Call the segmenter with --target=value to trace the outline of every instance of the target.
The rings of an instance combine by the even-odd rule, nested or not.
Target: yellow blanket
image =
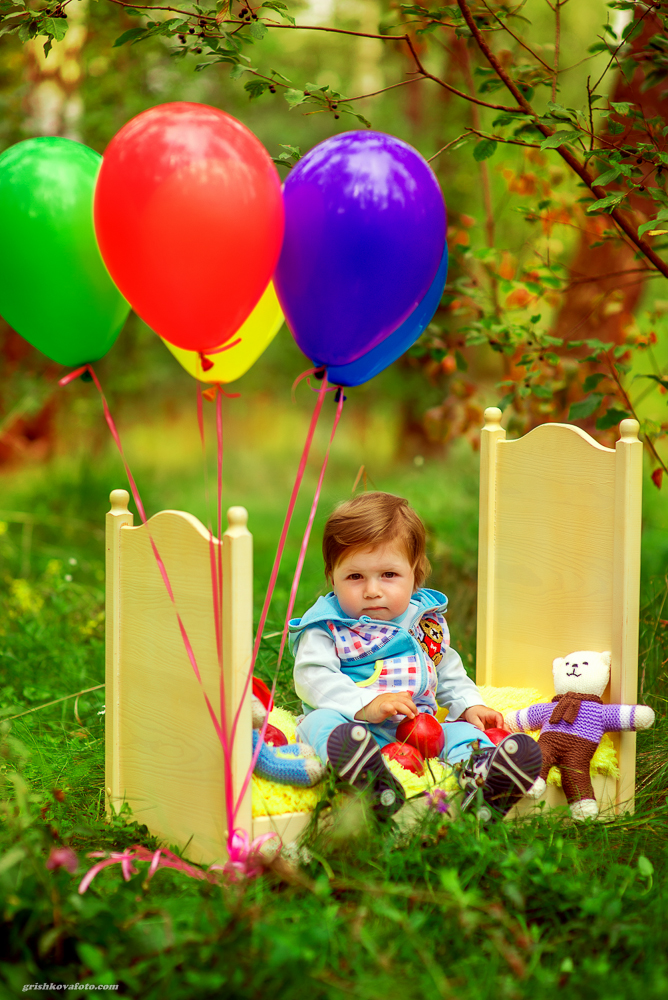
[[[254,774],[252,778],[252,816],[277,815],[294,812],[312,812],[324,793],[324,783],[308,788],[279,784]],[[456,778],[450,768],[437,759],[428,762],[429,766],[424,776],[420,777],[404,769],[395,761],[388,761],[389,767],[400,782],[409,798],[437,787],[453,792],[458,787]],[[534,703],[551,700],[551,696],[543,696],[538,690],[529,688],[496,688],[482,685],[479,689],[484,703],[502,713],[520,709]],[[606,733],[592,760],[591,771],[617,778],[619,774],[616,754],[610,735]],[[296,718],[284,709],[275,707],[269,715],[269,722],[283,732],[290,743],[296,742]],[[548,783],[561,786],[561,776],[558,768],[552,768],[548,777]],[[440,710],[437,717],[442,721],[447,714],[447,710]],[[537,740],[539,733],[533,732],[532,736]]]

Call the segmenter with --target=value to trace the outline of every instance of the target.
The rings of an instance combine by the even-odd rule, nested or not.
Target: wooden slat
[[[227,827],[223,775],[223,753],[201,690],[186,651],[175,613],[151,545],[151,537],[166,568],[178,610],[194,652],[204,688],[218,716],[221,700],[212,590],[209,535],[198,520],[183,512],[165,511],[150,519],[146,526],[120,528],[114,611],[119,635],[114,649],[118,667],[113,683],[117,708],[109,734],[111,742],[107,758],[118,762],[112,770],[111,797],[115,809],[127,800],[136,819],[169,844],[188,845],[188,857],[206,863],[224,859]],[[244,525],[245,511],[235,509],[232,537],[223,536],[224,587],[229,633],[226,643],[225,682],[227,710],[236,709],[231,699],[240,697],[239,673],[250,668],[252,607],[247,579],[251,574],[251,537]],[[243,706],[238,741],[240,767],[249,762],[250,727],[249,704]],[[250,823],[250,791],[240,809],[237,824]],[[227,580],[235,581],[238,589],[235,595]],[[235,614],[240,628],[229,628]],[[213,540],[215,553],[222,544]]]

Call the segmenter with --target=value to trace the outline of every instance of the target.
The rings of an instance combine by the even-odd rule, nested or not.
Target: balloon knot
[[[343,391],[341,387],[337,387],[335,395],[334,398],[334,402],[337,403],[341,400],[342,392]],[[343,396],[343,400],[344,402],[348,399],[347,398],[344,394]]]
[[[313,374],[316,379],[321,380],[323,379],[326,373],[326,366],[323,366],[316,369]]]
[[[202,396],[208,401],[213,402],[218,394],[219,388],[218,384],[214,384],[213,386],[207,389],[202,392]]]
[[[82,373],[80,377],[82,382],[92,382],[93,378],[91,372],[87,369]]]
[[[211,370],[214,366],[214,362],[208,358],[201,352],[199,352],[199,356],[202,368],[204,372]]]

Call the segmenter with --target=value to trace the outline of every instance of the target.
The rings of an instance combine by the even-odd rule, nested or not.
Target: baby
[[[405,499],[382,492],[365,493],[341,504],[327,520],[323,541],[325,572],[333,591],[320,599],[300,618],[290,622],[290,642],[295,655],[294,681],[297,694],[302,700],[305,716],[297,729],[298,740],[313,747],[322,761],[328,760],[339,777],[356,787],[370,789],[376,812],[383,817],[393,814],[405,801],[404,791],[385,763],[379,748],[396,740],[396,728],[403,719],[425,712],[435,715],[439,706],[448,707],[448,721],[444,724],[445,746],[441,756],[449,763],[462,762],[460,781],[465,790],[464,809],[476,800],[479,787],[487,807],[480,810],[481,819],[505,812],[530,788],[541,768],[541,753],[534,740],[523,734],[510,735],[497,748],[482,730],[503,725],[502,714],[484,705],[476,685],[468,678],[459,655],[451,648],[445,616],[448,601],[442,593],[421,587],[430,569],[425,552],[425,525]]]

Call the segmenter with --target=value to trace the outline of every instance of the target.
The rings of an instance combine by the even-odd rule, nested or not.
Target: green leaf
[[[26,855],[26,850],[22,847],[12,847],[0,859],[0,873],[6,871],[24,859]]]
[[[289,89],[284,92],[284,97],[290,108],[295,107],[305,102],[308,98],[303,91],[294,89]]]
[[[241,63],[235,63],[232,67],[230,71],[230,79],[235,80],[239,79],[244,73],[250,70],[250,67],[246,66]]]
[[[264,0],[266,1],[260,5],[263,7],[268,8],[276,11],[285,19],[294,25],[296,23],[294,17],[287,13],[287,5],[277,0]]]
[[[637,378],[645,378],[653,380],[660,384],[663,388],[668,389],[668,379],[652,374],[639,374],[634,377]]]
[[[34,28],[35,22],[25,20],[20,23],[18,34],[19,40],[24,43],[34,37],[36,33],[35,26]]]
[[[558,131],[543,140],[540,145],[541,149],[557,148],[559,146],[566,143],[572,143],[576,141],[580,138],[580,133],[575,131]]]
[[[247,82],[244,86],[244,90],[248,93],[251,100],[258,98],[269,88],[269,84],[265,81],[257,79],[254,79]]]
[[[107,966],[104,954],[102,950],[88,943],[80,942],[77,946],[77,950],[81,959],[86,966],[95,973],[99,974],[105,971]]]
[[[136,27],[127,30],[115,40],[112,47],[119,47],[129,42],[137,40],[146,34],[145,29],[143,28]]]
[[[605,197],[596,201],[588,206],[586,210],[587,214],[604,211],[606,209],[615,207],[626,197],[624,192],[609,194]]]
[[[268,28],[263,22],[259,21],[254,21],[250,26],[250,33],[252,37],[258,40],[262,40],[268,32]]]
[[[67,32],[69,26],[66,18],[47,18],[42,22],[41,29],[41,33],[47,33],[58,41],[63,40]]]
[[[621,167],[617,165],[612,168],[599,175],[596,179],[595,183],[600,186],[604,186],[617,178],[621,172]]]
[[[455,353],[456,366],[458,371],[464,372],[468,370],[468,363],[462,353],[458,350],[456,350]]]
[[[585,418],[592,415],[597,410],[601,403],[603,398],[603,394],[594,393],[584,399],[571,405],[568,416],[569,421]]]
[[[628,411],[612,407],[606,411],[606,413],[596,421],[596,429],[601,430],[606,430],[619,424],[621,420],[625,419],[631,416],[631,415]]]
[[[609,120],[607,125],[608,131],[611,135],[618,135],[625,131],[626,126],[622,123],[614,122],[616,121]]]
[[[498,144],[494,139],[483,139],[476,144],[473,150],[474,159],[479,162],[487,159],[494,155]]]
[[[515,394],[514,389],[505,395],[498,401],[497,405],[503,412],[509,404],[513,401]]]
[[[640,875],[646,878],[650,878],[654,872],[654,867],[648,858],[642,855],[638,857],[637,864]]]
[[[549,387],[542,384],[533,383],[532,387],[532,391],[535,396],[539,398],[551,399],[553,395],[553,390]]]
[[[353,111],[347,108],[343,107],[339,109],[347,114],[348,114],[355,118],[367,128],[371,128],[371,122],[365,118],[362,114]]]
[[[632,106],[632,104],[628,102],[610,102],[613,109],[617,113],[623,116],[628,116]]]
[[[655,230],[660,232],[660,223],[665,221],[664,210],[654,219],[650,220],[638,227],[638,236],[640,237],[646,233],[646,232]]]
[[[594,373],[586,378],[583,384],[584,391],[588,393],[596,389],[600,382],[607,377],[604,373]]]
[[[558,118],[571,120],[576,119],[577,115],[574,109],[567,108],[549,100],[547,106],[553,117]]]
[[[300,147],[287,144],[279,144],[281,148],[285,149],[290,157],[297,161],[301,158],[302,155]]]

